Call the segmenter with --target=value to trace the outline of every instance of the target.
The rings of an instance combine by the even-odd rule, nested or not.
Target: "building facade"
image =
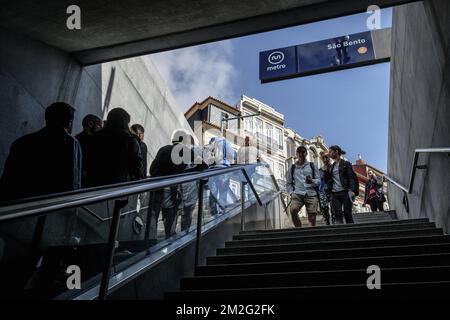
[[[286,158],[286,149],[284,137],[284,115],[278,112],[272,107],[258,100],[242,95],[238,105],[241,112],[242,116],[247,116],[254,115],[259,113],[259,115],[242,119],[242,135],[250,137],[263,155],[263,159],[268,163],[281,188],[285,186],[285,176],[286,168],[285,164]]]

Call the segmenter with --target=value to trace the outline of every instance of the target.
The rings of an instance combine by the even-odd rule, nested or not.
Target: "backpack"
[[[320,198],[319,189],[319,188],[320,187],[316,186],[314,187],[313,187],[318,197],[319,205],[319,213],[321,210],[322,206]],[[295,166],[295,162],[291,167],[291,176],[293,184],[293,190],[295,190],[295,183],[294,176]],[[314,164],[311,162],[309,162],[311,170],[312,170],[312,179],[316,179],[316,175],[315,168]]]

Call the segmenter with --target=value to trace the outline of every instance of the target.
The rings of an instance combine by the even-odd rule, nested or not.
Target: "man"
[[[0,180],[0,196],[2,200],[10,200],[74,190],[79,189],[81,185],[81,174],[82,158],[80,145],[76,139],[71,136],[75,109],[65,102],[55,102],[45,109],[46,126],[37,132],[23,136],[14,142],[11,147],[10,152],[5,164],[3,176]]]
[[[344,217],[346,223],[354,223],[352,213],[352,202],[359,192],[359,183],[355,173],[354,172],[351,163],[341,158],[346,153],[339,146],[334,145],[329,148],[329,151],[330,156],[334,161],[327,175],[329,193],[331,190],[331,204],[333,212],[334,212],[337,224],[343,224]]]
[[[378,189],[382,187],[382,184],[378,182],[378,180],[376,176],[372,170],[369,170],[368,174],[368,178],[369,178],[365,186],[365,193],[363,206],[365,206],[369,204],[372,212],[381,211],[383,211],[382,196]]]
[[[115,108],[110,111],[107,117],[107,121],[105,127],[94,134],[92,158],[86,170],[87,174],[86,181],[89,186],[97,186],[121,183],[136,180],[143,178],[143,163],[140,149],[138,141],[129,129],[130,116],[123,108]]]
[[[223,209],[228,205],[235,203],[238,201],[236,197],[230,188],[230,174],[223,174],[225,175],[220,175],[209,178],[207,185],[210,191],[209,202],[211,216],[215,216],[218,212],[219,208]],[[209,145],[212,146],[213,162],[210,168],[223,168],[230,167],[235,162],[236,156],[236,152],[232,147],[230,142],[223,137],[213,137],[210,141]]]
[[[297,161],[294,163],[288,171],[287,178],[287,191],[291,197],[291,207],[290,211],[294,226],[297,228],[303,227],[298,214],[304,205],[305,206],[310,226],[316,226],[316,218],[319,201],[318,194],[318,188],[320,185],[320,174],[318,168],[312,163],[306,161],[307,154],[307,150],[305,146],[299,146],[296,150]]]
[[[135,134],[138,139],[138,140],[140,147],[141,152],[141,156],[143,160],[143,167],[144,171],[143,173],[144,177],[147,176],[147,157],[148,149],[146,144],[144,141],[144,137],[145,131],[143,126],[139,124],[132,124],[131,129],[132,133]]]
[[[179,174],[198,170],[199,168],[195,166],[187,167],[193,162],[193,150],[190,145],[192,140],[190,134],[182,130],[177,130],[172,137],[172,144],[161,147],[158,152],[150,167],[150,173],[151,177],[156,177]],[[183,200],[183,192],[179,186],[172,186],[172,187],[159,190],[151,193],[150,200],[149,213],[147,217],[147,225],[146,236],[153,244],[157,239],[157,225],[160,212],[162,211],[166,239],[175,234],[178,208]],[[183,221],[184,231],[190,227],[190,220],[187,215]]]
[[[82,178],[82,186],[85,187],[86,183],[86,172],[87,168],[91,166],[90,161],[91,163],[92,155],[94,134],[98,131],[102,129],[102,120],[98,117],[92,114],[88,114],[88,115],[84,117],[82,121],[83,131],[78,134],[75,137],[80,144],[82,152],[83,159]]]
[[[323,163],[323,167],[319,169],[320,173],[320,178],[321,180],[319,189],[320,205],[321,212],[325,220],[326,225],[330,225],[330,211],[329,209],[330,197],[327,186],[327,172],[329,172],[331,168],[331,163],[330,158],[328,154],[322,151],[320,153],[320,157]],[[334,216],[332,216],[332,222],[334,225]]]

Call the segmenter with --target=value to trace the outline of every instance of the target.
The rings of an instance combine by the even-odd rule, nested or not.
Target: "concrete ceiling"
[[[52,0],[42,1],[11,0],[0,3],[0,27],[19,33],[70,53],[82,64],[86,65],[172,49],[266,31],[364,11],[375,1],[381,8],[413,1],[409,0],[232,0]],[[74,3],[81,8],[81,30],[69,30],[66,26],[67,13],[66,8]]]

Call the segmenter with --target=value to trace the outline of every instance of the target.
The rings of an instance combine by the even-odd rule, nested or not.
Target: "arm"
[[[159,171],[160,164],[161,150],[163,149],[159,149],[159,150],[157,153],[157,154],[152,162],[151,166],[150,167],[150,175],[151,177],[155,177]]]
[[[312,183],[314,187],[320,187],[321,182],[320,175],[320,171],[316,165],[314,165],[315,175],[315,180],[313,177],[312,182],[314,183]]]
[[[347,162],[346,167],[347,165],[347,176],[349,180],[349,186],[351,191],[355,193],[355,191],[359,189],[359,182],[355,177],[354,175],[352,166],[350,162]]]
[[[143,160],[141,154],[141,150],[138,141],[133,137],[131,138],[130,139],[130,152],[129,156],[130,174],[132,180],[137,180],[143,178]]]

